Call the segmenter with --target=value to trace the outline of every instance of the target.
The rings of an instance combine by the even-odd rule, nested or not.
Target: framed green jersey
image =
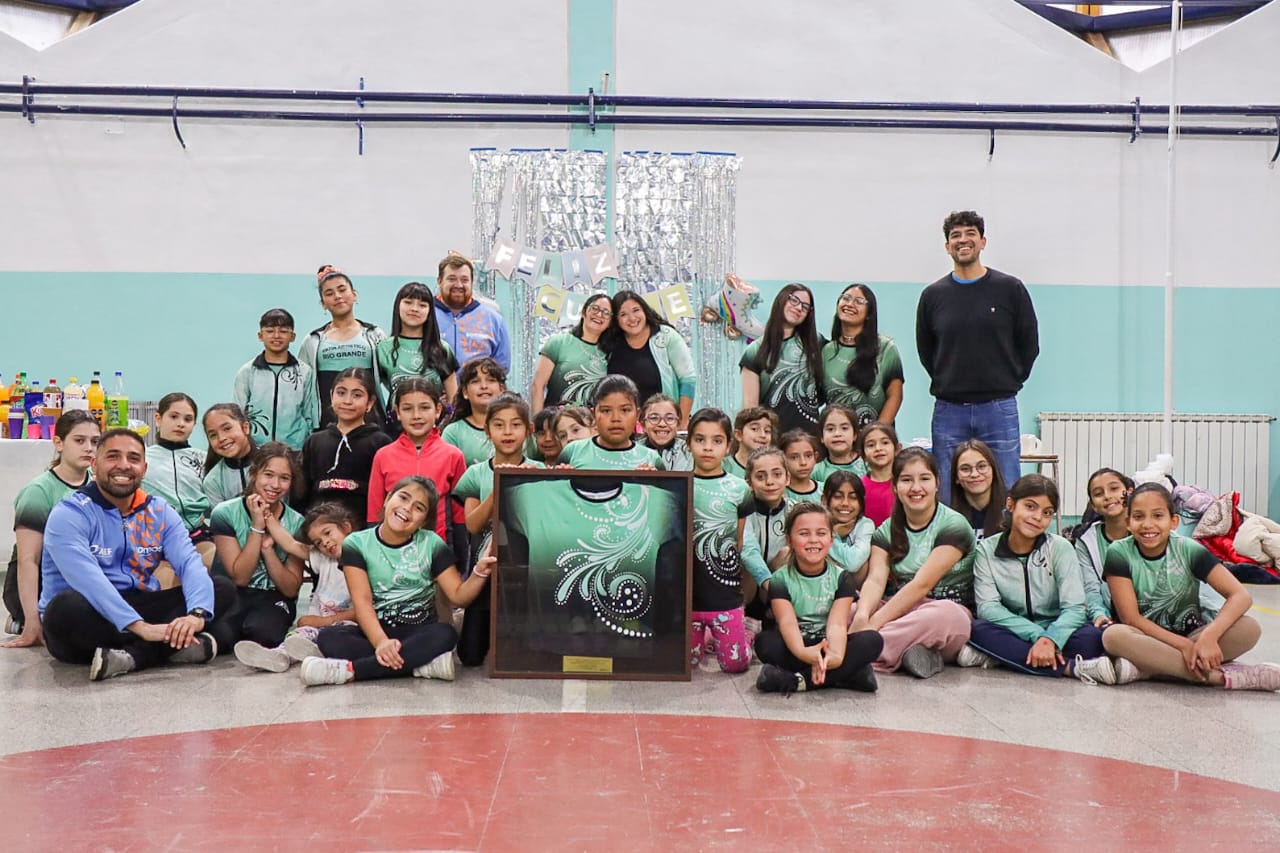
[[[688,680],[687,628],[690,610],[692,544],[692,476],[686,472],[542,470],[499,467],[495,472],[495,510],[498,565],[492,586],[491,675],[502,677],[589,677]]]

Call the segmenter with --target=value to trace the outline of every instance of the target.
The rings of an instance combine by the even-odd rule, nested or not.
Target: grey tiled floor
[[[454,713],[643,713],[720,716],[820,722],[961,736],[1104,756],[1226,779],[1280,791],[1280,694],[1233,693],[1181,685],[1141,683],[1119,687],[1088,687],[1074,680],[1036,679],[1006,672],[951,669],[924,683],[902,675],[882,676],[880,692],[873,696],[833,691],[784,697],[756,693],[753,684],[757,668],[740,677],[699,670],[689,683],[490,680],[482,672],[461,670],[453,684],[413,679],[336,688],[303,688],[294,671],[283,675],[249,672],[228,655],[205,667],[161,668],[103,683],[89,683],[86,668],[54,663],[43,650],[0,650],[0,754],[164,733],[350,717]],[[1280,587],[1249,587],[1255,598],[1254,616],[1263,626],[1263,641],[1243,660],[1280,662]]]

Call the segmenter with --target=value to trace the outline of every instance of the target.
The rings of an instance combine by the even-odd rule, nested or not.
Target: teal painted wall
[[[92,370],[124,370],[131,397],[154,400],[171,390],[186,390],[203,406],[228,399],[235,370],[258,352],[257,319],[269,307],[285,307],[297,317],[299,339],[326,321],[311,276],[231,274],[26,273],[0,272],[0,293],[5,293],[3,358],[0,369],[7,381],[20,369],[44,382],[52,376],[64,383],[72,373],[85,382]],[[1024,432],[1035,432],[1038,411],[1160,411],[1162,404],[1162,292],[1159,288],[1035,285],[1030,288],[1040,322],[1042,353],[1020,400]],[[1179,290],[1176,305],[1178,351],[1174,395],[1179,412],[1280,413],[1280,384],[1262,370],[1275,362],[1273,318],[1280,317],[1280,289],[1185,288]],[[882,331],[897,340],[905,365],[905,401],[899,422],[904,439],[928,436],[932,401],[914,348],[914,312],[923,283],[869,282],[878,298]],[[388,328],[395,291],[407,280],[432,278],[429,274],[355,277],[358,317]],[[843,282],[809,282],[815,293],[821,331],[827,332]],[[1270,506],[1280,508],[1280,434],[1272,427]],[[763,314],[783,282],[761,280]],[[510,317],[506,291],[499,291],[499,302]],[[61,323],[46,322],[52,305]]]

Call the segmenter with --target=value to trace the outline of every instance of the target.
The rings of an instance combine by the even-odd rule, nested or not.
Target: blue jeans
[[[1021,476],[1020,453],[1020,426],[1016,398],[1011,397],[982,403],[955,403],[937,399],[935,403],[931,427],[933,451],[941,472],[940,500],[949,505],[952,457],[956,446],[968,439],[979,439],[986,443],[994,454],[1007,489]]]
[[[1025,662],[1033,644],[1022,639],[1008,629],[980,619],[974,619],[971,628],[970,645],[998,660],[1004,666],[1019,672],[1041,676],[1062,676],[1064,668],[1056,663],[1053,667],[1040,668],[1028,666]],[[1086,660],[1104,655],[1101,630],[1091,624],[1086,624],[1074,631],[1060,651],[1068,664],[1073,664],[1077,654]]]

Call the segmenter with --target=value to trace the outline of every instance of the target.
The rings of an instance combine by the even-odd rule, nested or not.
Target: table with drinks
[[[14,503],[18,492],[28,483],[51,465],[55,456],[53,439],[56,421],[65,412],[80,410],[88,412],[104,429],[116,426],[128,426],[128,398],[125,394],[122,371],[115,371],[115,386],[109,395],[103,385],[99,372],[94,372],[92,381],[83,387],[73,376],[64,389],[52,378],[44,387],[19,371],[12,384],[6,385],[0,379],[0,556],[6,563],[13,546]]]

